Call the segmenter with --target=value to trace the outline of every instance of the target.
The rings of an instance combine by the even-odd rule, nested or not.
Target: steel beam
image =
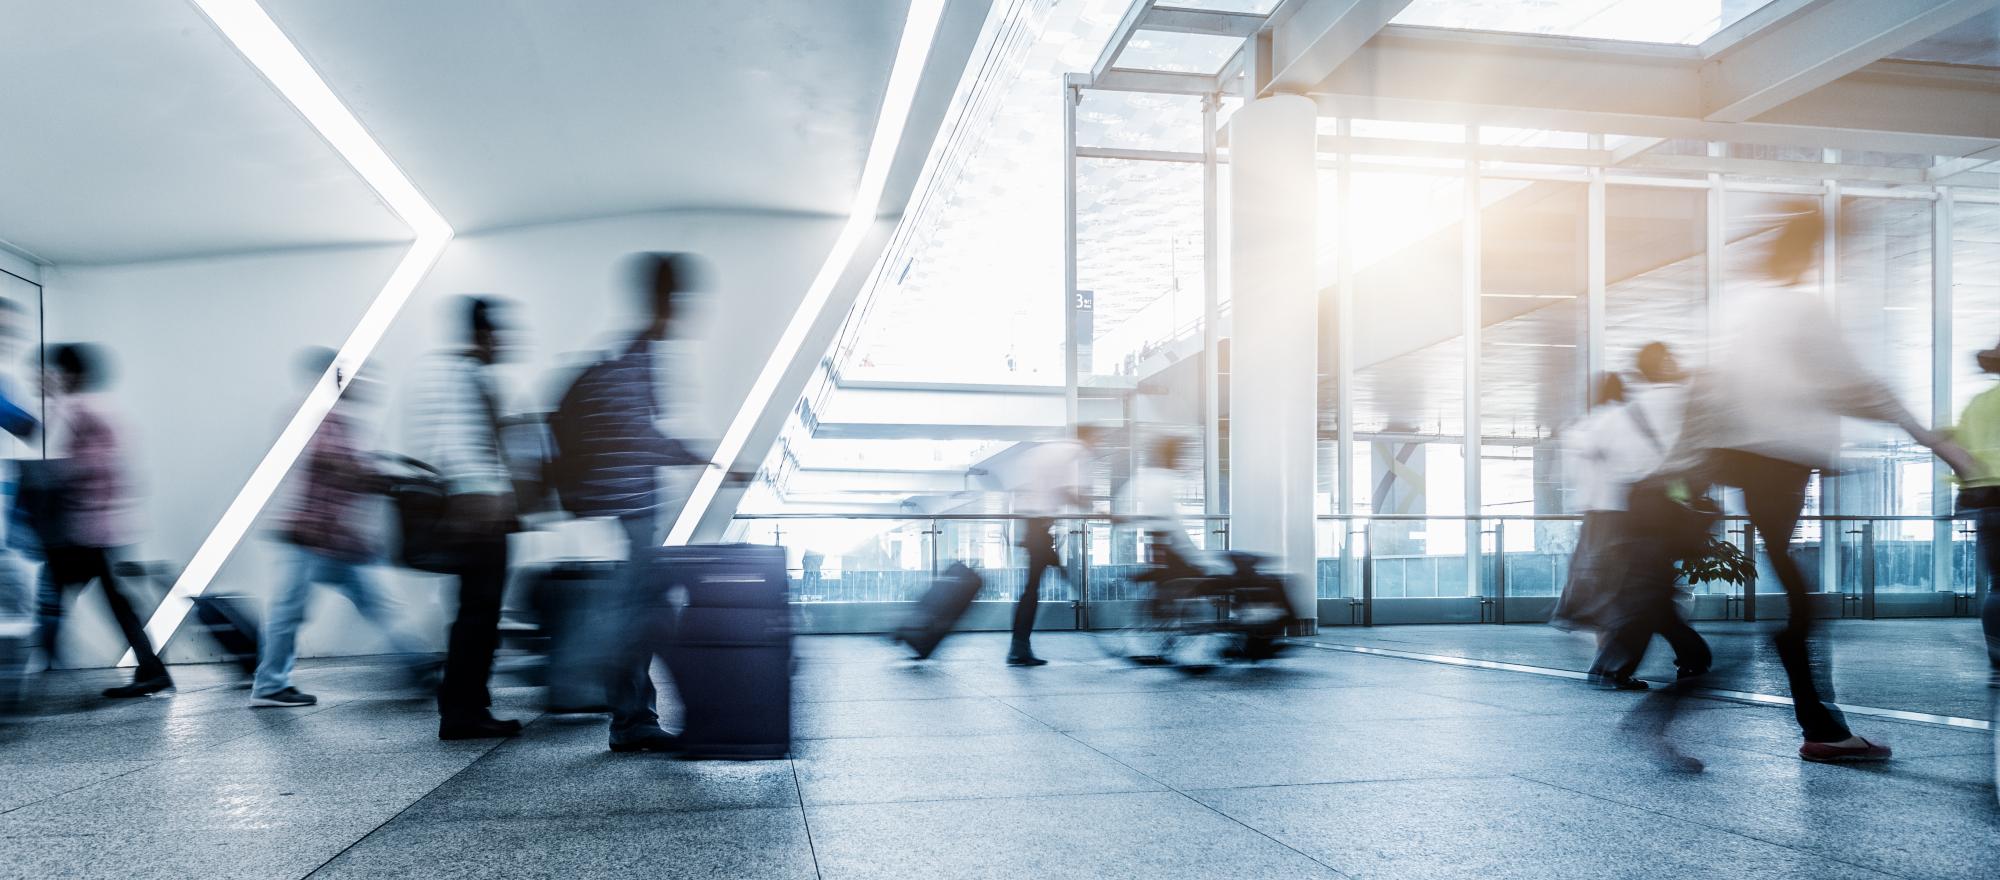
[[[1897,51],[2000,5],[2000,0],[1829,0],[1799,8],[1794,14],[1744,37],[1701,64],[1702,118],[1727,122],[1747,121],[1831,83]]]
[[[1250,13],[1158,6],[1153,6],[1146,10],[1138,25],[1137,30],[1217,36],[1246,39],[1255,34],[1264,24],[1266,16]]]
[[[1270,60],[1267,79],[1255,85],[1259,94],[1310,92],[1358,51],[1408,5],[1411,0],[1295,0],[1273,12],[1269,34]]]

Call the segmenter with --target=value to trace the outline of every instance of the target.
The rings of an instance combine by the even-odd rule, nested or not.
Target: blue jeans
[[[382,629],[395,652],[405,654],[425,653],[425,647],[399,627],[393,606],[383,588],[364,563],[342,559],[303,547],[293,546],[291,575],[269,599],[252,693],[257,696],[268,696],[291,686],[290,677],[296,660],[296,640],[314,584],[326,584],[346,596],[363,618]]]

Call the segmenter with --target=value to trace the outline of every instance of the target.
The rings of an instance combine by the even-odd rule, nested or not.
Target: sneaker
[[[1877,761],[1889,759],[1893,754],[1888,744],[1881,744],[1857,737],[1861,743],[1857,745],[1840,745],[1832,743],[1806,742],[1799,748],[1799,755],[1803,760],[1820,763],[1835,763]]]
[[[678,738],[657,727],[650,727],[634,731],[612,734],[609,743],[610,751],[618,753],[645,752],[673,752],[682,750]]]
[[[164,672],[145,679],[136,679],[128,684],[105,689],[101,694],[107,698],[130,698],[143,697],[172,690],[174,686],[171,677]]]
[[[316,705],[317,701],[316,696],[301,692],[294,687],[288,687],[280,691],[265,695],[252,695],[249,702],[251,707],[300,707]]]
[[[1029,654],[1011,654],[1007,659],[1007,665],[1017,667],[1033,667],[1047,665],[1048,661]]]

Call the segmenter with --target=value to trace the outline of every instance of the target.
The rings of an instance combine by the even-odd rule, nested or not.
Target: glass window
[[[1545,34],[1662,43],[1697,44],[1765,5],[1765,0],[1540,0],[1526,3],[1519,0],[1415,0],[1394,19],[1394,23],[1479,30]]]
[[[1842,198],[1835,262],[1836,308],[1852,352],[1864,366],[1883,380],[1920,422],[1928,422],[1931,408],[1932,240],[1932,203],[1927,201],[1867,198]],[[1831,513],[1929,516],[1933,493],[1932,456],[1898,428],[1876,425],[1855,425],[1849,432],[1850,445],[1841,475],[1831,481]],[[1929,537],[1929,523],[1903,523],[1903,537]],[[1920,525],[1921,536],[1909,529]]]
[[[1629,369],[1639,349],[1652,341],[1666,342],[1685,364],[1699,363],[1707,340],[1706,237],[1706,192],[1698,190],[1636,186],[1608,186],[1606,190],[1606,290],[1604,356],[1607,369]]]
[[[1951,367],[1954,416],[1962,411],[1975,395],[1993,386],[1993,379],[1979,368],[1974,357],[1978,351],[2000,345],[2000,205],[1959,202],[1953,205],[1952,342]]]
[[[1089,310],[1078,309],[1079,339],[1090,347],[1079,350],[1078,373],[1143,379],[1200,352],[1204,293],[1203,244],[1203,169],[1199,164],[1124,160],[1080,159],[1077,163],[1077,291],[1091,300]]]
[[[1461,305],[1464,183],[1463,177],[1363,171],[1353,175],[1351,247],[1356,270],[1353,409],[1357,444],[1354,474],[1356,512],[1444,515],[1464,515],[1464,370],[1466,353]],[[1462,558],[1467,545],[1463,524],[1380,522],[1371,534],[1375,556],[1449,556]],[[1446,587],[1448,595],[1464,595],[1462,579]]]
[[[1482,180],[1480,321],[1481,508],[1487,514],[1550,514],[1563,512],[1562,483],[1554,439],[1560,428],[1583,413],[1586,389],[1586,337],[1584,299],[1587,293],[1586,185],[1570,183]],[[1508,530],[1508,550],[1525,551],[1535,549],[1535,530],[1523,527]]]
[[[1241,39],[1210,34],[1197,34],[1144,30],[1134,32],[1116,62],[1116,67],[1126,69],[1197,73],[1207,75],[1216,74],[1245,43]]]

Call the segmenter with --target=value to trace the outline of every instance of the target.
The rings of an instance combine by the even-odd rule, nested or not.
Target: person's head
[[[497,298],[486,296],[469,296],[465,298],[466,339],[473,356],[484,364],[498,363],[508,353],[504,336],[509,327],[505,321],[506,304]]]
[[[79,393],[95,391],[105,387],[109,379],[106,361],[100,349],[95,345],[79,343],[57,345],[49,352],[48,360],[51,383],[56,391],[63,393]]]
[[[1078,425],[1076,433],[1077,440],[1086,447],[1094,450],[1103,447],[1110,438],[1113,429],[1100,425]]]
[[[1825,232],[1825,219],[1815,202],[1800,201],[1785,205],[1786,214],[1767,257],[1765,272],[1770,279],[1789,285],[1799,283],[1813,267],[1819,254]]]
[[[1975,356],[1976,362],[1982,371],[1989,374],[2000,374],[2000,344],[1996,344],[1995,347],[1979,351]]]
[[[655,340],[667,338],[689,292],[704,289],[706,269],[701,259],[688,253],[665,252],[650,252],[637,255],[633,261],[634,286],[641,300],[639,304],[648,321],[646,335]]]
[[[1650,383],[1671,383],[1681,381],[1685,376],[1672,352],[1671,348],[1664,343],[1655,341],[1647,344],[1641,348],[1635,359],[1635,366],[1640,376]]]
[[[1169,469],[1178,469],[1181,465],[1181,460],[1185,442],[1180,436],[1170,434],[1159,438],[1154,442],[1151,452],[1152,459],[1151,464],[1155,467]]]
[[[1593,397],[1593,406],[1603,406],[1615,403],[1622,403],[1625,399],[1625,383],[1618,373],[1611,372],[1603,374],[1599,379]]]

